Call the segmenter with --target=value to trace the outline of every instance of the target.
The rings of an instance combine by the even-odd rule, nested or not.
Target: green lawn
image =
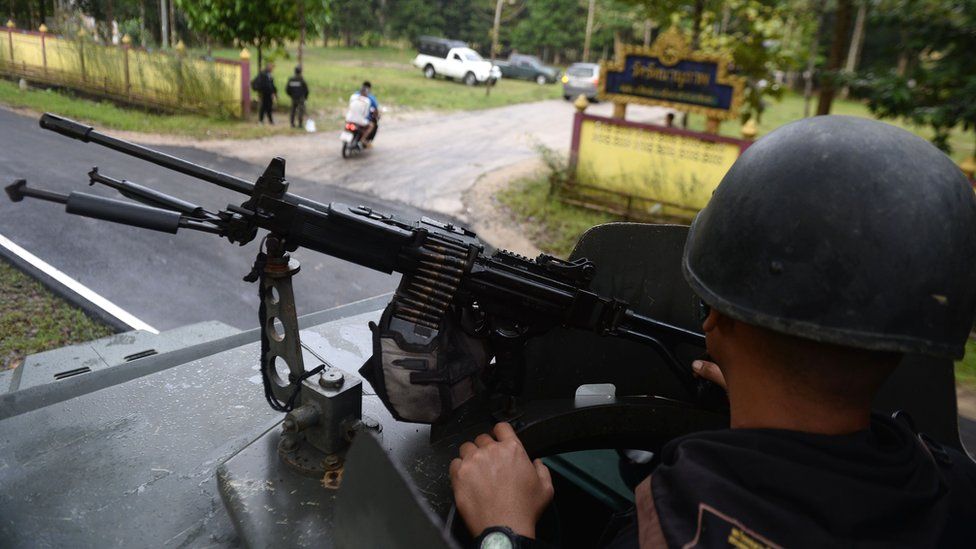
[[[350,95],[357,90],[364,80],[370,80],[381,104],[393,110],[430,109],[449,111],[481,109],[561,97],[561,85],[557,84],[540,86],[528,81],[502,79],[486,97],[484,85],[469,87],[457,82],[443,79],[427,80],[411,62],[417,53],[413,49],[402,50],[391,48],[324,48],[319,46],[306,49],[303,61],[303,74],[310,88],[309,106],[313,111],[339,113],[345,109]],[[289,101],[283,92],[286,81],[290,77],[297,62],[294,49],[290,48],[291,59],[278,58],[275,62],[274,77],[284,104]],[[239,50],[215,50],[213,55],[228,58],[237,58]],[[252,75],[257,74],[256,51],[251,51]]]
[[[763,115],[762,122],[759,126],[759,137],[782,125],[803,118],[804,102],[802,95],[787,91],[780,102],[773,99]],[[957,163],[966,157],[974,154],[974,141],[976,137],[972,131],[966,132],[958,129],[952,132],[949,142],[952,148],[951,156]],[[846,115],[873,118],[866,105],[858,101],[844,100],[835,100],[832,105],[832,114]],[[898,126],[929,139],[933,135],[929,129],[917,127],[896,119],[886,119],[884,122]],[[736,121],[721,123],[720,134],[731,137],[741,137],[741,125]],[[698,131],[704,130],[704,116],[692,115],[689,119],[689,128]],[[816,110],[816,96],[810,109]]]
[[[111,335],[113,330],[89,318],[81,311],[55,295],[40,284],[3,261],[0,261],[0,348],[0,370],[16,367],[27,355],[68,345],[87,341]]]
[[[561,87],[557,85],[540,86],[527,81],[503,80],[486,96],[484,86],[471,87],[444,79],[426,80],[419,69],[409,64],[416,52],[391,48],[325,48],[310,47],[305,51],[304,74],[310,88],[309,113],[321,126],[339,122],[350,96],[366,79],[371,81],[380,103],[394,113],[413,110],[455,111],[481,109],[561,97]],[[291,48],[292,59],[277,59],[274,75],[280,94],[278,125],[261,127],[252,120],[244,121],[187,114],[179,115],[154,114],[135,109],[122,108],[106,101],[95,101],[76,96],[68,91],[57,92],[40,89],[20,90],[15,82],[0,79],[0,104],[40,111],[51,111],[105,128],[186,136],[197,138],[249,138],[290,132],[286,115],[291,101],[284,92],[284,86],[295,65],[295,50]],[[213,51],[215,56],[238,59],[239,50],[226,49]],[[256,52],[252,52],[252,77],[257,74]]]
[[[970,389],[976,390],[976,341],[969,339],[966,344],[966,353],[963,359],[957,362],[955,366],[956,377],[957,383],[965,386]]]

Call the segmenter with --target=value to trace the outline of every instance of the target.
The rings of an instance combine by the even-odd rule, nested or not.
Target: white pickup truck
[[[439,75],[454,79],[459,80],[470,86],[480,83],[493,82],[501,78],[501,70],[484,59],[475,51],[469,48],[466,43],[458,41],[431,37],[421,37],[419,41],[418,54],[413,61],[414,65],[422,70],[427,78],[434,78]]]

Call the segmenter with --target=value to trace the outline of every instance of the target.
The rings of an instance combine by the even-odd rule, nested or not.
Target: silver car
[[[563,88],[563,95],[566,100],[572,100],[582,94],[592,101],[596,100],[597,92],[599,84],[600,72],[600,65],[592,63],[575,63],[569,66],[562,78]]]

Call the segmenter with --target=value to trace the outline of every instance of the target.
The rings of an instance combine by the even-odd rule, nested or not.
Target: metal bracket
[[[347,373],[327,364],[319,375],[301,380],[307,371],[304,364],[292,282],[292,277],[300,271],[300,264],[283,252],[279,240],[268,237],[268,259],[264,267],[263,275],[265,316],[261,320],[266,330],[268,342],[267,363],[272,365],[270,373],[273,393],[278,400],[287,401],[297,388],[299,392],[295,405],[282,422],[282,437],[277,449],[283,461],[305,475],[321,477],[324,486],[332,488],[338,487],[347,450],[355,433],[362,429],[371,429],[378,433],[380,429],[378,422],[362,418],[362,380],[354,374]],[[288,375],[283,373],[280,362],[286,363]]]

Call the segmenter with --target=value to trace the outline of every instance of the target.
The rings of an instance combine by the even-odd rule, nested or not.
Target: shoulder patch
[[[723,513],[704,503],[699,503],[698,522],[695,537],[682,547],[686,549],[697,548],[733,547],[737,549],[779,549],[780,546],[759,535],[746,527],[739,521]]]

